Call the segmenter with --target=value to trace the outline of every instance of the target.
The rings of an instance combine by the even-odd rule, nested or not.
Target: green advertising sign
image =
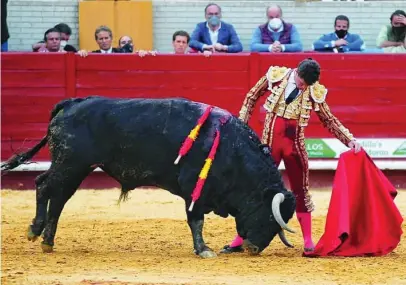
[[[399,155],[403,156],[406,155],[406,142],[405,142],[397,148],[393,154],[394,155]]]
[[[309,158],[332,158],[336,157],[337,153],[330,148],[322,139],[305,139],[306,149],[308,153]]]

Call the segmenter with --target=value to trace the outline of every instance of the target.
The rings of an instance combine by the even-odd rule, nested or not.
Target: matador
[[[295,193],[296,200],[296,215],[301,227],[304,243],[304,252],[314,251],[314,244],[312,238],[311,212],[315,209],[309,191],[309,178],[308,157],[305,145],[305,129],[308,124],[311,112],[315,111],[323,125],[338,139],[356,152],[360,151],[361,147],[351,134],[330,111],[329,107],[326,102],[327,90],[323,85],[319,83],[320,67],[314,59],[305,59],[295,68],[271,66],[265,75],[248,92],[239,113],[239,118],[247,124],[258,99],[270,90],[269,95],[265,101],[264,105],[266,116],[262,136],[262,143],[270,145],[272,157],[278,167],[283,159],[291,190]],[[237,235],[233,242],[222,249],[221,253],[244,252],[242,238]]]

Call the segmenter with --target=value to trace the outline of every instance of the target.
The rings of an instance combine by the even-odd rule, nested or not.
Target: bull
[[[184,99],[115,99],[97,96],[64,100],[55,105],[51,113],[47,133],[37,145],[25,152],[13,156],[0,167],[6,172],[28,161],[43,147],[48,143],[51,156],[51,167],[35,179],[36,191],[36,214],[27,232],[28,239],[34,241],[43,233],[43,240],[41,244],[43,252],[52,252],[59,218],[66,202],[70,199],[82,182],[97,166],[121,184],[120,201],[125,199],[129,191],[139,186],[150,186],[162,188],[184,199],[187,219],[193,239],[194,253],[202,257],[216,257],[215,252],[205,244],[202,233],[205,214],[212,212],[224,218],[230,215],[234,217],[238,234],[244,239],[244,246],[250,254],[258,254],[266,248],[277,234],[287,246],[291,246],[284,235],[284,229],[293,232],[287,225],[294,213],[296,201],[294,195],[285,188],[280,174],[271,156],[269,146],[263,145],[253,130],[230,113],[214,106],[190,150],[177,165],[174,160],[182,143],[196,124],[197,120],[209,105]],[[212,146],[216,130],[221,131],[217,152],[203,189],[192,210],[188,209],[192,202],[191,194],[208,153]]]

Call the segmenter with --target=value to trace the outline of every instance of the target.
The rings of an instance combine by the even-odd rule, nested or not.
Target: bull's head
[[[279,235],[283,243],[287,246],[291,247],[284,234],[283,229],[293,233],[295,232],[287,226],[287,222],[293,217],[296,205],[296,201],[293,193],[289,191],[285,191],[276,194],[263,200],[263,204],[254,212],[243,218],[236,225],[240,224],[241,232],[238,233],[244,238],[244,245],[250,253],[257,254],[263,251],[270,243],[276,235]]]
[[[255,153],[255,163],[252,157],[252,153],[244,149],[244,154],[249,162],[247,165],[254,174],[255,180],[251,180],[251,185],[255,185],[256,190],[251,190],[249,196],[242,200],[239,207],[240,213],[236,217],[237,230],[239,234],[244,240],[244,245],[251,253],[256,254],[262,252],[278,233],[284,245],[291,246],[284,235],[284,229],[290,232],[294,232],[287,226],[287,223],[293,216],[296,206],[296,200],[294,194],[286,189],[283,183],[282,177],[271,155],[271,148],[266,144],[256,144],[260,141],[253,136],[250,137],[255,144],[251,144]],[[261,153],[258,156],[258,147]]]

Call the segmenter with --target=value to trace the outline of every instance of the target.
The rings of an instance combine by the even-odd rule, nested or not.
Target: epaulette
[[[281,81],[287,74],[290,70],[290,68],[277,66],[271,66],[268,70],[267,75],[267,79],[269,83],[273,83]]]
[[[313,100],[317,103],[322,103],[325,101],[328,91],[326,87],[318,82],[315,82],[310,88],[310,94]]]

